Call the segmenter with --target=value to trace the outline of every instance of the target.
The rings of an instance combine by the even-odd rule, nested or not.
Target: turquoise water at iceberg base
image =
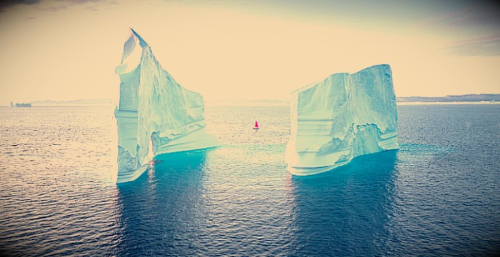
[[[1,157],[0,168],[0,251],[2,256],[53,256],[64,255],[87,256],[141,256],[154,255],[187,256],[323,256],[492,255],[500,253],[500,105],[417,105],[399,106],[399,140],[401,149],[356,158],[348,165],[326,173],[305,177],[290,176],[282,159],[289,132],[289,108],[280,106],[240,107],[206,107],[208,130],[221,139],[225,146],[220,148],[158,156],[154,167],[133,182],[116,185],[111,178],[115,161],[111,153],[115,148],[112,112],[111,107],[58,107],[0,108]],[[252,129],[256,119],[262,128],[257,132]]]

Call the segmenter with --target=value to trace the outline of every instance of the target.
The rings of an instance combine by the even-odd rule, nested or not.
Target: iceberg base
[[[355,157],[363,155],[376,153],[379,152],[395,150],[399,149],[399,145],[397,142],[397,137],[394,135],[390,135],[392,133],[388,133],[389,135],[385,135],[386,139],[381,139],[385,136],[379,137],[380,141],[376,142],[376,147],[370,151],[366,151],[370,148],[362,149],[365,151],[358,151],[355,156],[344,155],[340,158],[333,165],[317,166],[296,166],[289,164],[286,169],[294,176],[304,176],[313,175],[329,171],[334,169],[345,165],[351,162]],[[315,159],[314,154],[310,156],[306,154],[302,154],[299,159],[309,159],[308,162]]]
[[[117,183],[123,183],[133,181],[143,174],[146,170],[148,170],[149,165],[143,165],[137,168],[138,169],[128,171],[127,173],[124,172],[120,172],[118,175],[116,184]]]

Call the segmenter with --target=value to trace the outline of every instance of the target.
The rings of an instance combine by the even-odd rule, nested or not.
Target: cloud
[[[99,12],[98,5],[100,3],[119,4],[114,0],[58,0],[59,5],[41,6],[36,6],[36,9],[43,11],[50,12],[54,12],[63,11],[67,9],[68,7],[80,5],[85,6],[85,10],[93,12]],[[37,0],[36,3],[41,3],[39,2],[41,1]],[[33,1],[35,0],[30,0]]]
[[[466,56],[500,56],[500,34],[484,37],[476,38],[455,42],[444,48],[443,50],[447,53],[451,55]]]
[[[28,4],[26,5],[32,4],[36,4],[40,2],[40,0],[9,0],[6,1],[2,1],[2,4],[8,5],[11,4]]]
[[[3,0],[5,1],[0,1],[0,12],[4,11],[4,9],[14,5],[22,4],[29,5],[37,4],[41,1],[39,0]]]
[[[106,2],[106,0],[60,0],[58,1],[64,2],[70,4],[82,4],[91,3]]]
[[[55,6],[41,7],[37,6],[36,9],[43,11],[50,12],[55,12],[59,11],[66,10],[67,7],[64,5],[58,5],[60,6]]]
[[[439,35],[447,37],[448,41],[442,50],[449,55],[466,56],[496,56],[500,55],[500,5],[490,1],[464,1],[463,4],[451,4],[447,7],[448,11],[428,18],[419,23],[414,26],[415,29],[421,29],[427,31],[431,31]]]
[[[436,29],[442,31],[452,30],[455,31],[460,31],[470,33],[482,33],[487,30],[500,32],[500,6],[490,1],[473,1],[458,9],[450,7],[450,11],[429,18],[419,23],[414,27],[422,28]]]
[[[98,12],[99,10],[97,7],[93,6],[88,6],[90,7],[86,7],[85,9],[92,12]]]

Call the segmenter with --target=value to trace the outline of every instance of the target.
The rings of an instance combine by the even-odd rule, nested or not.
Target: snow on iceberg
[[[291,111],[291,135],[286,149],[285,160],[288,165],[288,169],[291,174],[304,176],[324,172],[348,163],[356,156],[400,148],[397,141],[397,118],[396,99],[394,91],[390,66],[385,64],[370,67],[353,74],[345,73],[333,74],[321,82],[304,87],[292,92]]]
[[[219,141],[205,131],[204,108],[203,98],[200,94],[188,90],[180,86],[167,71],[163,70],[161,66],[155,58],[150,47],[134,30],[130,28],[130,36],[124,45],[124,50],[121,65],[116,68],[115,73],[119,75],[121,81],[120,86],[120,97],[119,104],[115,109],[118,131],[118,170],[117,183],[132,181],[141,175],[147,168],[149,163],[154,156],[161,154],[214,147],[219,145]]]

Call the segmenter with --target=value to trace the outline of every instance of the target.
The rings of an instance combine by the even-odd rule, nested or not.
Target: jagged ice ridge
[[[147,170],[149,163],[153,157],[160,154],[214,147],[220,144],[218,140],[205,131],[204,107],[203,98],[200,94],[181,87],[168,72],[163,69],[154,56],[150,47],[134,30],[130,28],[130,36],[125,43],[121,64],[116,68],[115,73],[119,75],[121,81],[120,86],[120,97],[119,104],[114,111],[118,126],[118,170],[117,183],[125,182],[134,180]]]

